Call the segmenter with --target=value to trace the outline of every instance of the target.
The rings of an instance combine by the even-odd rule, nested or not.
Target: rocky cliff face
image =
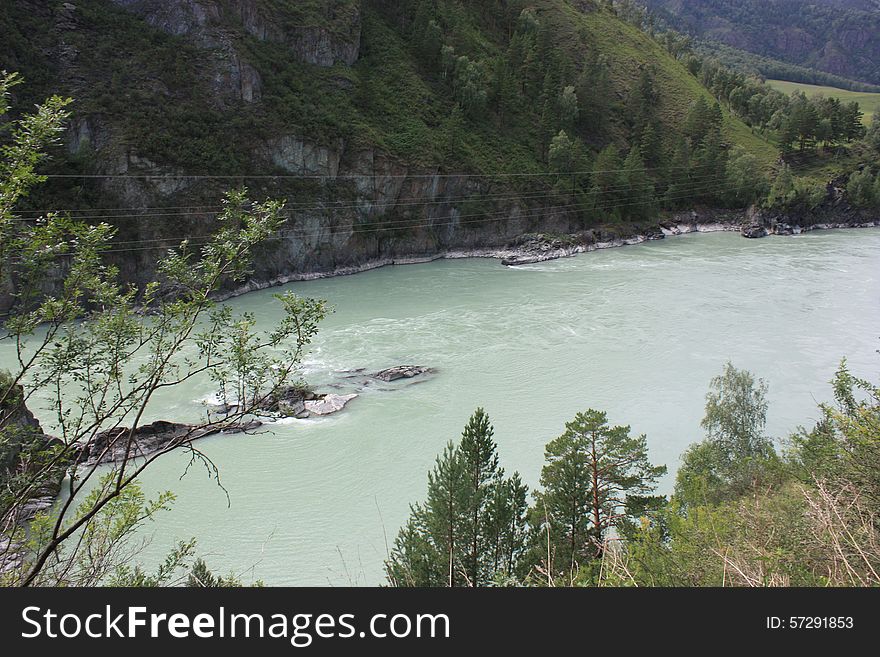
[[[519,198],[505,185],[463,175],[446,175],[435,169],[408,166],[376,150],[351,147],[339,139],[330,144],[318,144],[294,135],[286,135],[255,146],[255,155],[268,164],[294,174],[321,176],[316,186],[334,190],[306,209],[299,209],[292,198],[287,221],[279,235],[262,247],[249,284],[254,288],[284,281],[359,271],[384,264],[439,257],[451,252],[472,252],[500,247],[529,232],[570,233],[579,229],[579,218],[561,200],[549,198],[537,201]],[[104,182],[105,193],[147,207],[186,205],[186,200],[206,193],[201,182],[127,177]],[[166,222],[137,221],[121,239],[169,247],[175,245],[175,237],[190,236],[196,241],[210,233],[212,213],[187,215],[173,228]],[[126,278],[142,283],[152,277],[156,256],[154,249],[120,253],[117,262]],[[167,170],[144,158],[129,156],[118,161],[117,171],[132,175],[161,174]],[[272,197],[273,181],[267,181],[260,192]]]
[[[447,253],[499,247],[523,234],[535,231],[569,233],[580,227],[576,214],[553,206],[565,204],[547,193],[541,201],[521,200],[504,180],[491,182],[473,177],[442,174],[437,168],[409,164],[378,149],[333,135],[320,141],[293,127],[276,126],[246,144],[249,171],[279,174],[279,179],[245,180],[255,197],[290,198],[289,219],[280,234],[264,247],[255,265],[251,286],[264,286],[277,281],[355,271],[396,261],[437,257]],[[211,105],[219,112],[231,112],[244,105],[253,105],[258,116],[265,85],[250,50],[242,46],[243,33],[273,46],[272,52],[308,66],[345,69],[357,63],[361,44],[362,9],[360,0],[292,3],[273,0],[112,0],[113,4],[138,17],[146,27],[173,36],[202,53],[198,79],[209,84]],[[65,135],[69,154],[90,159],[104,179],[92,183],[97,207],[144,208],[118,222],[120,248],[110,255],[126,279],[141,283],[153,277],[157,256],[186,236],[197,242],[208,235],[222,189],[235,183],[177,176],[189,173],[144,155],[138,143],[118,138],[118,129],[103,112],[77,113]],[[58,43],[73,43],[76,32],[87,27],[88,15],[73,2],[56,7],[54,37]],[[72,82],[71,95],[88,95],[89,74],[80,64],[80,52],[71,46],[62,53],[62,73]],[[148,81],[156,103],[175,103],[178,91],[153,79]],[[304,183],[310,203],[300,203],[285,175],[319,177]],[[185,208],[157,218],[157,208]],[[235,142],[235,133],[222,137]]]
[[[252,0],[111,0],[116,4],[136,14],[152,27],[176,36],[191,35],[207,48],[219,46],[224,49],[233,46],[224,29],[238,24],[246,32],[261,40],[279,43],[288,47],[290,54],[303,62],[320,66],[331,66],[335,64],[352,65],[357,59],[360,41],[360,0],[338,0],[318,4],[318,8],[300,7],[297,12],[296,4],[309,5],[313,3],[293,3],[294,14],[287,13],[282,21],[275,2]]]

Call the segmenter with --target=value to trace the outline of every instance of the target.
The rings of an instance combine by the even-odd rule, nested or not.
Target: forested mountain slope
[[[598,2],[547,0],[464,3],[451,0],[79,0],[75,2],[18,0],[0,4],[0,68],[21,72],[27,83],[14,89],[13,105],[25,109],[53,91],[76,99],[64,152],[55,153],[51,174],[77,177],[54,179],[21,211],[32,217],[47,205],[117,224],[123,273],[134,279],[149,274],[156,252],[180,238],[206,235],[222,189],[246,183],[256,196],[289,197],[290,227],[270,246],[254,279],[362,266],[365,262],[502,244],[530,230],[571,232],[617,219],[639,219],[637,212],[610,209],[588,195],[597,182],[576,172],[593,168],[600,151],[614,145],[606,161],[619,168],[636,144],[645,152],[632,159],[658,186],[695,100],[715,101],[691,73],[661,46]],[[724,149],[742,146],[767,167],[777,158],[776,150],[723,108],[720,126]],[[550,148],[562,129],[569,141]],[[623,183],[614,179],[603,184],[611,191]],[[564,183],[549,171],[571,173]]]
[[[880,85],[880,5],[874,0],[743,0],[736,2],[725,0],[639,0],[662,19],[676,29],[697,37],[802,67],[807,67],[835,75]]]

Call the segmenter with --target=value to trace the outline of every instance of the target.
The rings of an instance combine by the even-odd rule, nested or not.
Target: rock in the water
[[[305,401],[302,399],[297,399],[295,400],[280,400],[277,405],[278,412],[279,412],[283,415],[290,417],[295,417],[305,412]]]
[[[309,413],[320,416],[332,414],[340,410],[351,400],[357,397],[357,394],[338,395],[330,393],[318,400],[309,400],[304,403],[306,409]]]
[[[300,416],[306,412],[305,406],[305,402],[309,400],[314,400],[319,397],[312,391],[298,386],[287,386],[280,389],[275,393],[267,397],[259,406],[260,410],[276,413],[289,417]]]
[[[219,433],[229,434],[249,431],[261,426],[261,422],[254,420],[248,422],[219,426],[214,425],[206,427],[163,421],[158,421],[135,428],[129,441],[130,428],[122,427],[97,433],[88,443],[80,446],[75,455],[76,461],[88,465],[99,463],[119,462],[129,458],[143,457],[158,451],[189,443],[197,439]]]
[[[377,372],[373,377],[388,382],[403,378],[412,378],[423,374],[435,372],[432,368],[422,366],[406,365],[400,365]]]
[[[759,224],[752,224],[748,225],[744,225],[742,229],[742,235],[747,238],[758,238],[765,237],[768,233],[765,227]]]

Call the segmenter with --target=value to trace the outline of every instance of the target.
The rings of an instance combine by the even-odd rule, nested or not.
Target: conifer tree
[[[410,517],[399,533],[385,566],[387,579],[393,586],[486,586],[498,577],[516,572],[525,547],[526,489],[517,473],[508,479],[499,465],[493,429],[485,412],[478,408],[468,422],[457,445],[450,442],[428,477],[428,492],[425,504],[412,505]]]
[[[606,212],[611,212],[620,204],[620,191],[625,184],[625,180],[623,176],[623,164],[617,147],[612,144],[605,148],[598,154],[593,167],[592,185],[590,193],[597,208]]]
[[[547,445],[545,452],[546,463],[541,474],[542,491],[536,494],[535,504],[530,512],[530,523],[537,530],[532,555],[542,554],[542,545],[548,545],[550,563],[544,563],[544,568],[553,574],[571,572],[601,556],[607,531],[627,517],[629,510],[638,508],[647,494],[654,490],[657,479],[666,473],[666,466],[653,466],[648,459],[646,436],[630,436],[630,426],[609,426],[605,412],[588,409],[567,423],[565,432]]]
[[[710,126],[709,119],[710,109],[708,103],[701,94],[691,107],[686,117],[683,131],[685,136],[689,139],[691,148],[694,149],[701,144]]]
[[[676,208],[687,202],[690,190],[691,170],[690,160],[691,156],[688,141],[680,137],[676,144],[673,156],[666,177],[669,182],[664,197],[664,206],[668,208]]]
[[[624,209],[629,216],[638,219],[643,219],[650,216],[653,208],[654,190],[653,184],[646,170],[639,145],[635,145],[631,148],[623,165],[623,177],[626,187],[626,197]]]

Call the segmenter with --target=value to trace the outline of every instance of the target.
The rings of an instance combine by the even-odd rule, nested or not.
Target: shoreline
[[[688,222],[671,220],[657,223],[655,232],[640,232],[626,238],[622,237],[601,241],[584,240],[584,234],[566,235],[573,242],[565,245],[554,245],[560,239],[538,234],[532,242],[532,248],[512,245],[471,249],[455,249],[431,255],[373,259],[359,265],[340,267],[327,271],[294,273],[265,280],[253,280],[244,285],[215,295],[216,301],[225,301],[248,293],[296,282],[301,282],[359,274],[384,267],[430,263],[439,260],[452,260],[474,258],[495,259],[505,266],[518,266],[561,259],[599,250],[642,244],[646,242],[695,233],[739,232],[744,239],[756,239],[771,235],[780,236],[791,236],[819,230],[874,228],[880,227],[880,220],[858,223],[819,223],[808,226],[788,224],[777,224],[768,229],[762,227],[760,233],[747,233],[747,224],[723,221]]]

